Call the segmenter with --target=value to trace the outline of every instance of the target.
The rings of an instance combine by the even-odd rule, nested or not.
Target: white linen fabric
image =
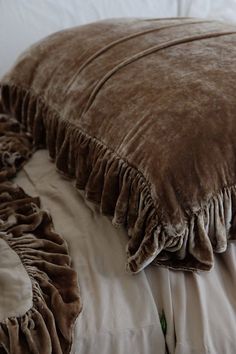
[[[0,46],[1,50],[0,71],[0,78],[11,67],[19,54],[29,46],[35,42],[52,33],[66,28],[108,18],[127,17],[152,17],[150,18],[183,16],[198,17],[208,17],[236,22],[236,0],[68,0],[0,0]]]
[[[236,0],[179,0],[179,15],[181,16],[206,18],[215,19],[221,20],[234,23],[236,22]]]
[[[127,235],[123,229],[115,229],[108,218],[101,215],[95,207],[84,199],[82,193],[77,192],[71,180],[67,180],[56,171],[53,163],[48,160],[48,153],[43,150],[36,153],[15,180],[29,193],[40,195],[44,206],[48,209],[53,218],[56,230],[67,240],[75,269],[77,270],[82,294],[83,308],[77,322],[72,354],[125,354],[129,353],[142,354],[165,354],[165,345],[159,317],[162,311],[165,315],[167,324],[166,342],[170,354],[229,354],[236,353],[235,335],[236,331],[236,299],[235,295],[236,281],[236,249],[235,244],[231,243],[225,253],[216,255],[214,270],[208,273],[192,273],[170,270],[154,266],[150,266],[144,271],[134,276],[125,273],[124,267],[125,259],[125,247]]]
[[[19,257],[9,246],[6,241],[0,238],[0,322],[4,321],[7,317],[15,317],[24,315],[32,306],[33,297],[31,281]]]

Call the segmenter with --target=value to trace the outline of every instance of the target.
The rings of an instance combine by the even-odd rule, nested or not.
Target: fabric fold
[[[28,159],[33,151],[32,139],[30,134],[23,132],[21,126],[16,120],[5,114],[0,114],[0,236],[19,257],[31,280],[32,286],[33,306],[23,316],[7,318],[0,323],[0,352],[11,354],[43,353],[48,354],[54,353],[61,354],[70,352],[72,342],[74,323],[81,309],[81,303],[77,280],[77,274],[71,267],[71,262],[66,242],[54,231],[51,216],[40,207],[40,199],[36,197],[30,197],[18,186],[7,179],[14,177],[16,173]]]

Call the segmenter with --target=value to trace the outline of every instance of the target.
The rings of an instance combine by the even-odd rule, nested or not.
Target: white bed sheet
[[[74,187],[72,182],[65,179],[56,172],[54,164],[49,161],[47,151],[37,151],[15,180],[30,193],[40,195],[43,204],[52,214],[56,230],[67,240],[75,269],[77,269],[83,303],[83,310],[77,321],[72,354],[131,354],[165,354],[165,348],[164,337],[160,325],[159,314],[164,311],[167,323],[167,334],[166,339],[170,354],[234,354],[236,350],[235,334],[236,330],[236,244],[230,244],[227,251],[223,254],[216,256],[214,270],[208,273],[195,274],[151,266],[134,277],[126,273],[124,269],[125,259],[125,246],[127,235],[123,229],[118,230],[114,228],[108,218],[100,215],[96,207],[84,200],[83,196]]]

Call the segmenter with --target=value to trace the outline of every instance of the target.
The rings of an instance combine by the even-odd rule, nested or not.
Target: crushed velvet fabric
[[[213,264],[213,252],[222,252],[226,249],[228,240],[235,238],[236,187],[236,114],[236,27],[222,23],[193,19],[157,19],[151,20],[119,19],[99,22],[63,31],[53,35],[33,46],[19,58],[15,66],[2,80],[1,89],[4,110],[18,119],[33,137],[35,147],[46,146],[59,171],[68,176],[76,178],[76,186],[86,191],[87,198],[99,204],[102,213],[112,215],[114,226],[125,225],[129,236],[127,245],[128,271],[138,272],[151,262],[174,268],[190,270],[209,270]]]
[[[77,274],[71,267],[71,262],[65,241],[54,231],[50,215],[40,208],[40,201],[38,197],[32,197],[28,195],[18,186],[7,179],[15,176],[16,172],[25,163],[32,153],[32,139],[28,133],[23,132],[19,123],[10,116],[0,113],[0,237],[19,257],[31,281],[32,287],[32,306],[23,315],[7,317],[0,322],[0,354],[9,354],[49,354],[53,353],[58,354],[69,353],[72,341],[72,333],[75,320],[81,309],[80,297],[77,282]],[[18,313],[17,307],[14,312]]]

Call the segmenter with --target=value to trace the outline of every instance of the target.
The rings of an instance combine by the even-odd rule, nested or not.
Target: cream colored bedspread
[[[209,273],[202,273],[196,274],[180,272],[151,266],[139,274],[134,276],[125,273],[125,247],[127,235],[123,229],[115,229],[108,218],[100,215],[96,207],[84,200],[83,195],[75,189],[72,182],[65,179],[57,173],[53,163],[49,161],[47,151],[37,151],[15,180],[28,192],[34,195],[40,195],[44,208],[48,209],[53,217],[55,228],[68,242],[74,266],[77,271],[83,300],[83,309],[77,321],[72,354],[165,354],[165,341],[160,324],[159,314],[164,312],[167,324],[166,340],[170,354],[231,354],[236,353],[236,244],[230,244],[225,254],[217,255],[214,269]]]

